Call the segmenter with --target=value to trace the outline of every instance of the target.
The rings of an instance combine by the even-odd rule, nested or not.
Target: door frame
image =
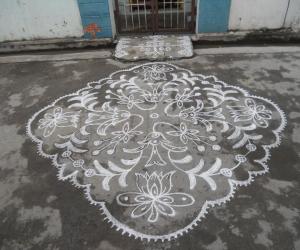
[[[115,17],[114,10],[114,5],[113,1],[109,0],[106,1],[108,1],[110,16],[111,26],[112,32],[112,36],[114,39],[117,34],[117,29]]]
[[[185,32],[190,32],[193,34],[198,33],[199,8],[199,4],[200,0],[191,0],[192,15],[192,23],[194,23],[194,27],[191,29],[169,29],[159,30],[158,27],[158,6],[154,6],[159,4],[156,4],[158,3],[153,1],[150,3],[155,5],[151,7],[155,10],[153,10],[152,15],[156,16],[156,18],[153,17],[152,19],[155,23],[152,27],[152,32],[150,29],[145,31],[136,31],[128,32],[120,31],[119,21],[117,15],[119,12],[118,0],[107,0],[109,3],[110,12],[112,29],[113,36],[117,35],[121,35],[125,34],[129,35],[131,32],[132,34],[139,33],[155,33],[172,32],[176,33]],[[156,15],[155,15],[154,11],[156,11]]]

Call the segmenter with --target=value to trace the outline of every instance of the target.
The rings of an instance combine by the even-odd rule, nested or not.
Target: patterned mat
[[[212,76],[205,76],[165,63],[149,63],[113,73],[107,78],[88,83],[87,87],[58,99],[53,103],[34,114],[27,126],[28,135],[38,144],[38,152],[43,156],[51,159],[58,172],[58,179],[69,181],[83,191],[90,203],[100,208],[105,216],[117,229],[137,238],[152,240],[170,240],[195,227],[205,215],[210,207],[221,204],[229,200],[239,186],[248,186],[255,177],[268,171],[267,161],[271,155],[270,149],[280,144],[280,134],[286,123],[284,114],[276,104],[264,98],[252,95],[241,88],[229,85]]]
[[[143,60],[162,60],[184,58],[193,56],[193,46],[191,40],[189,36],[169,36],[158,35],[154,36],[137,37],[129,38],[120,38],[116,48],[114,56],[119,59],[130,61]]]

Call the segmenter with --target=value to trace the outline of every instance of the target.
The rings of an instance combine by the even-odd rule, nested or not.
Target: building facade
[[[113,38],[120,33],[127,35],[141,33],[157,34],[169,32],[174,33],[213,33],[233,31],[290,28],[300,30],[300,0],[184,0],[63,0],[1,0],[0,5],[0,42],[11,41],[63,38],[84,38],[88,39],[105,38]]]

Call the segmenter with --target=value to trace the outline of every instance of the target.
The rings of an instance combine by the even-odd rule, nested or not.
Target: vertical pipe
[[[130,2],[131,16],[132,24],[132,28],[135,29],[134,20],[133,11],[132,2]]]
[[[170,17],[171,29],[173,27],[173,23],[172,25],[173,20],[173,16],[172,7],[173,9],[172,3],[173,5],[172,0],[170,0]]]
[[[139,30],[141,26],[140,19],[140,7],[139,0],[136,0],[137,4],[138,12],[138,22]]]
[[[186,27],[186,8],[185,1],[183,1],[183,12],[184,18],[183,16],[184,20],[184,30]]]
[[[283,22],[282,27],[284,27],[286,22],[287,16],[289,10],[290,4],[290,0],[288,0],[288,3],[284,18]]]
[[[192,23],[190,28],[192,32],[193,30],[194,32],[195,24],[195,0],[192,0],[192,2],[191,6],[192,4],[191,9],[192,7],[191,14],[191,21]]]
[[[166,28],[166,0],[163,0],[164,8],[164,28]]]
[[[123,7],[124,5],[124,11],[125,21],[126,31],[128,29],[128,25],[127,14],[127,6],[125,1],[124,3]]]
[[[147,30],[148,29],[147,26],[148,26],[147,23],[147,15],[146,10],[147,12],[146,7],[146,0],[144,0],[144,11],[145,25],[145,29]]]
[[[155,1],[151,0],[151,18],[152,30],[153,34],[155,31],[155,26],[154,28],[155,24],[154,19],[155,18],[154,13],[155,9],[154,2]]]
[[[179,1],[181,0],[177,0],[177,27],[175,28],[179,28]]]
[[[121,30],[120,23],[121,25],[120,18],[119,4],[118,0],[115,0],[115,9],[116,7],[115,11],[115,15],[118,29],[118,32],[122,31]]]
[[[158,29],[158,20],[159,16],[158,11],[158,0],[155,0],[155,4],[156,16],[155,14],[156,20],[155,18],[156,24],[156,32]]]

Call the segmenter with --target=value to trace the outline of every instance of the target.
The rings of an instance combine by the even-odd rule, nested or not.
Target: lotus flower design
[[[135,218],[143,216],[147,216],[147,220],[150,222],[157,222],[159,215],[171,216],[172,218],[176,213],[173,207],[183,207],[191,205],[194,203],[194,199],[191,195],[184,193],[179,192],[171,193],[172,183],[171,178],[174,172],[170,172],[164,175],[162,173],[158,174],[154,171],[150,176],[147,172],[145,175],[137,174],[137,187],[140,192],[128,192],[117,196],[117,201],[120,205],[134,207],[134,209],[131,214],[132,218]]]

